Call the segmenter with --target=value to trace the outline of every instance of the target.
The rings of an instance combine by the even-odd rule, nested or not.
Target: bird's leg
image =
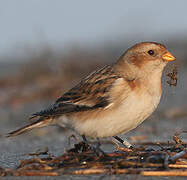
[[[97,141],[96,148],[100,148],[101,144],[100,140],[97,136]]]
[[[68,137],[68,145],[70,148],[71,140],[72,139],[73,139],[77,141],[78,142],[80,142],[80,139],[78,138],[73,134],[72,135]]]
[[[97,156],[103,155],[106,156],[106,154],[100,147],[101,145],[100,140],[101,139],[97,138],[96,147],[92,146],[91,147],[91,148],[95,153]]]
[[[97,138],[96,150],[101,153],[105,156],[106,156],[106,153],[100,148],[101,144],[100,140],[101,139]]]
[[[87,151],[88,150],[90,146],[85,136],[86,135],[82,135],[83,143],[83,147],[82,151]]]
[[[128,148],[133,148],[133,147],[126,139],[124,140],[117,136],[113,136],[113,138],[114,138],[119,142]]]
[[[83,142],[87,143],[88,145],[88,142],[85,136],[86,135],[82,135]]]

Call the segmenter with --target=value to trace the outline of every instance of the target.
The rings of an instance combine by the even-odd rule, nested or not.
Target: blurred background
[[[15,1],[8,0],[4,1],[0,1],[0,97],[0,135],[8,132],[28,123],[28,116],[34,112],[47,107],[54,102],[57,97],[77,83],[90,72],[105,65],[113,62],[118,59],[123,52],[129,47],[138,42],[145,41],[155,41],[165,44],[170,51],[177,57],[177,61],[169,65],[166,69],[163,76],[163,97],[158,109],[150,118],[136,129],[126,135],[133,144],[139,141],[172,141],[173,133],[182,130],[187,130],[187,58],[187,10],[186,12],[187,1],[183,0],[179,1],[159,0],[155,1],[151,0],[131,1],[118,0],[118,1],[99,0],[91,1],[83,0],[75,1],[71,0],[67,1],[49,0],[42,1],[36,0],[27,1],[23,0]],[[31,133],[10,139],[1,139],[0,144],[1,148],[1,152],[0,166],[10,166],[15,165],[15,158],[20,159],[22,153],[46,146],[56,153],[62,153],[67,146],[67,136],[64,136],[62,129],[53,127],[37,130]],[[166,83],[167,79],[166,74],[171,71],[173,66],[177,66],[178,72],[178,83],[177,87],[171,87]],[[187,137],[185,134],[183,137],[184,141]]]

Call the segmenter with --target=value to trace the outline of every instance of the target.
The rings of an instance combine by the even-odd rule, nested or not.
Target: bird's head
[[[132,69],[138,73],[139,71],[140,73],[141,74],[145,74],[149,75],[149,73],[160,72],[162,72],[164,68],[169,61],[174,61],[175,59],[175,57],[168,51],[164,45],[154,42],[142,42],[133,46],[126,51],[122,56],[118,62],[122,67],[123,65],[123,64],[127,66],[128,65],[130,69]]]

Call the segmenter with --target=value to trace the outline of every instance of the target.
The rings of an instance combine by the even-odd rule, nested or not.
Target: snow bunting
[[[112,137],[112,136],[119,140],[117,135],[127,132],[135,128],[147,118],[151,115],[158,105],[161,97],[162,92],[161,79],[163,70],[168,61],[172,61],[176,58],[168,51],[164,45],[153,42],[143,42],[137,44],[130,48],[121,56],[117,62],[111,65],[108,65],[99,70],[95,71],[85,78],[78,84],[60,97],[56,101],[50,108],[33,114],[31,118],[37,119],[32,123],[15,131],[8,133],[7,137],[15,136],[31,130],[35,128],[43,127],[49,125],[57,125],[72,129],[84,137],[86,136],[95,138]]]

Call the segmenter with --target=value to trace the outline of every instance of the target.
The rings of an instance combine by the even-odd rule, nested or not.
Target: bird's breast
[[[79,116],[75,116],[68,122],[71,122],[71,126],[80,134],[83,134],[92,137],[108,137],[127,132],[136,127],[141,123],[149,116],[150,116],[157,106],[160,100],[160,96],[154,95],[156,96],[152,96],[148,93],[143,93],[141,96],[134,93],[131,93],[117,108],[113,107],[115,104],[110,106],[108,109],[100,110],[93,112],[84,112],[84,118],[86,115],[86,119],[83,121],[80,120]]]

